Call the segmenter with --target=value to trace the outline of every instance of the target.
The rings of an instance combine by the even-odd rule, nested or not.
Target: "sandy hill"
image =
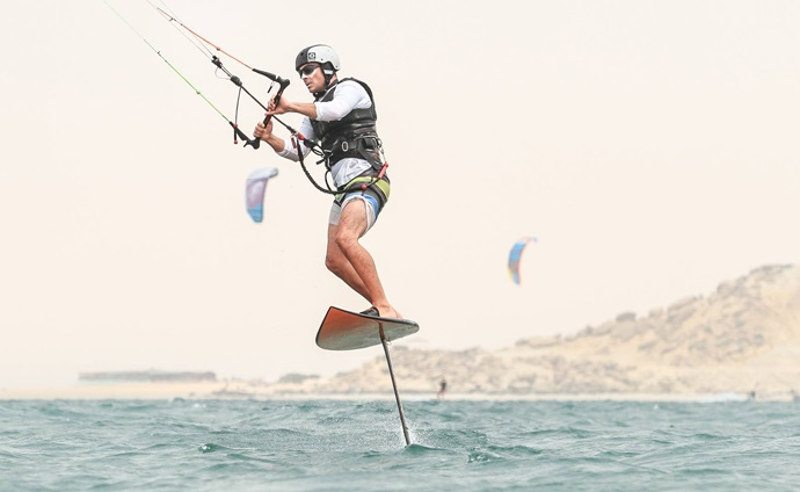
[[[800,268],[786,265],[761,267],[740,278],[720,284],[713,294],[682,299],[663,309],[656,309],[641,318],[634,313],[624,313],[596,327],[589,327],[571,337],[532,338],[519,341],[515,346],[495,351],[476,349],[457,352],[409,349],[397,344],[391,348],[396,375],[403,392],[436,392],[440,378],[444,375],[452,392],[493,394],[662,393],[744,393],[755,390],[760,394],[788,394],[794,388],[800,390]],[[382,356],[359,368],[328,379],[314,379],[293,385],[283,385],[285,390],[344,393],[385,392],[389,383],[385,360]]]

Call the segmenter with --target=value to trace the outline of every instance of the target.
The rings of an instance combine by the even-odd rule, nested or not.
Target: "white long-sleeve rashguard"
[[[355,109],[365,109],[373,106],[369,95],[361,84],[352,80],[344,80],[333,87],[333,100],[326,102],[315,102],[318,121],[338,121]],[[347,157],[332,164],[331,174],[336,186],[342,186],[371,167],[370,163],[364,159]],[[294,146],[291,138],[286,138],[284,150],[279,153],[282,157],[295,161],[299,160],[298,150],[303,152],[304,157],[311,151],[300,141],[300,150]],[[317,139],[312,126],[310,118],[304,117],[301,122],[299,132],[308,138]]]

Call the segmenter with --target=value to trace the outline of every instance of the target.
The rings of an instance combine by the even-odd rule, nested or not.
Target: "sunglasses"
[[[319,66],[317,65],[309,65],[304,67],[299,70],[298,71],[299,76],[302,78],[311,76]]]

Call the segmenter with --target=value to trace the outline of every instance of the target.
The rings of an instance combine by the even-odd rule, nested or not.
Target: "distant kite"
[[[520,263],[523,252],[530,242],[537,242],[537,238],[532,236],[519,239],[512,247],[509,255],[508,266],[508,272],[513,282],[518,285],[520,284]]]
[[[255,169],[247,178],[246,187],[246,207],[249,214],[255,223],[260,223],[263,219],[263,206],[265,193],[268,180],[278,174],[278,169],[273,167]]]

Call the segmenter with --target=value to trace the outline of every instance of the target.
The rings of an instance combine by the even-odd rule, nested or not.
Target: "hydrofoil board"
[[[331,306],[328,310],[321,324],[316,337],[316,344],[323,349],[334,350],[353,350],[381,344],[381,330],[387,342],[399,339],[417,332],[419,328],[417,323],[409,319],[386,318],[358,313]]]

